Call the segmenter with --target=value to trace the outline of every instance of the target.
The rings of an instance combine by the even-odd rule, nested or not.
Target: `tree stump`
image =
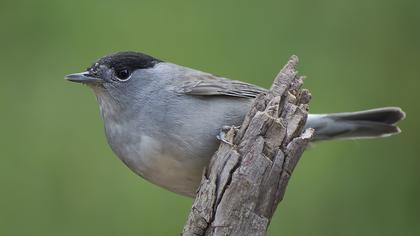
[[[204,171],[201,183],[182,235],[265,235],[271,219],[279,202],[283,199],[287,185],[293,171],[313,134],[313,129],[303,130],[307,117],[308,104],[311,96],[308,90],[302,89],[303,77],[298,75],[295,68],[299,59],[293,55],[276,77],[269,92],[258,95],[240,128],[232,127],[225,135],[225,142],[221,142],[219,149],[212,158],[208,168]]]

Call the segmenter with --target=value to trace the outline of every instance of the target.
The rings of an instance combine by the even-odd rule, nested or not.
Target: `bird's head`
[[[66,75],[66,79],[73,82],[82,83],[92,87],[96,86],[109,87],[120,87],[127,83],[134,77],[133,75],[139,70],[149,69],[154,67],[154,66],[162,61],[145,54],[137,52],[120,52],[112,54],[103,57],[98,60],[84,72]]]
[[[110,110],[115,110],[119,106],[130,105],[126,103],[131,103],[139,96],[141,96],[141,90],[154,79],[153,73],[153,68],[162,61],[151,56],[137,52],[119,52],[102,57],[98,60],[84,72],[70,74],[64,77],[69,81],[80,83],[87,85],[93,89],[102,109],[106,106],[114,108]]]

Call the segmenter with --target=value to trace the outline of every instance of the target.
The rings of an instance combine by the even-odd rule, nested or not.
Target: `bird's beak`
[[[101,83],[104,82],[102,79],[95,77],[92,76],[88,73],[90,72],[80,72],[82,73],[78,73],[70,74],[65,76],[65,79],[72,82],[82,83],[89,84]]]

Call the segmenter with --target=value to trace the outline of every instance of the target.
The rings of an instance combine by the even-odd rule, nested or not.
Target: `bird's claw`
[[[238,127],[232,126],[223,126],[219,134],[216,136],[218,140],[222,142],[231,146],[235,145],[233,143],[229,141],[225,138],[226,134],[232,127],[236,128]]]
[[[225,135],[226,133],[222,131],[216,136],[218,140],[222,142],[231,146],[233,146],[233,143],[232,143],[225,139]]]

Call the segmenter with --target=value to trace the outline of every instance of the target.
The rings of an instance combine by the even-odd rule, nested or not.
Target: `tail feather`
[[[359,121],[367,121],[383,123],[390,124],[395,124],[399,121],[405,118],[405,113],[400,109],[402,108],[394,107],[387,107],[385,108],[380,108],[363,111],[356,112],[342,113],[331,114],[328,116],[334,117],[338,119],[342,119],[350,121],[350,120]]]
[[[309,115],[306,127],[311,127],[315,129],[315,135],[314,140],[316,141],[320,140],[341,139],[367,138],[384,137],[399,133],[400,133],[400,129],[394,124],[405,118],[405,113],[400,108],[394,107],[388,107],[382,108],[356,112],[313,115]]]

